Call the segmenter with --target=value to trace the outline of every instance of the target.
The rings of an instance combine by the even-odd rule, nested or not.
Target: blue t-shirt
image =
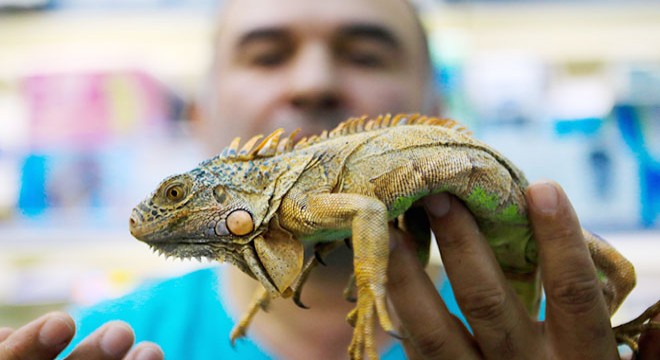
[[[269,359],[274,358],[249,337],[239,340],[233,348],[229,340],[229,335],[236,322],[228,313],[220,295],[222,277],[221,268],[213,267],[192,272],[183,276],[144,286],[122,298],[110,300],[89,308],[74,311],[77,327],[76,336],[62,356],[66,355],[76,345],[92,332],[107,322],[113,320],[122,320],[131,325],[135,333],[136,342],[149,341],[157,343],[163,350],[167,359]],[[392,346],[381,355],[381,359],[406,359],[405,353],[399,341]],[[457,308],[450,289],[444,285],[441,292],[450,311],[456,312]]]

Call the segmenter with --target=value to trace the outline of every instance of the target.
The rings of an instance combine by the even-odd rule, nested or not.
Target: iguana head
[[[155,191],[133,209],[129,222],[130,231],[133,236],[149,245],[155,250],[165,255],[180,258],[208,258],[232,263],[249,275],[257,279],[272,293],[284,293],[301,270],[303,254],[302,245],[276,224],[271,224],[273,216],[272,202],[276,187],[273,181],[256,191],[240,191],[236,186],[218,179],[217,175],[201,167],[189,172],[169,177],[162,181]]]

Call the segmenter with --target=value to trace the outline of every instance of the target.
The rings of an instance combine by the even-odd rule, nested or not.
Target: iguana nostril
[[[131,214],[130,218],[129,219],[129,227],[130,231],[134,236],[137,228],[140,224],[141,223],[139,214],[134,210]]]

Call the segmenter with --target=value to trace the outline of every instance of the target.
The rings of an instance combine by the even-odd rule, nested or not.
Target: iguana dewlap
[[[364,352],[371,358],[377,358],[373,335],[373,319],[377,317],[385,331],[394,332],[386,307],[386,274],[389,252],[387,223],[407,211],[415,201],[429,194],[446,191],[462,199],[473,214],[509,280],[533,316],[537,313],[541,286],[537,275],[537,252],[526,214],[524,193],[527,183],[522,173],[499,153],[475,139],[454,121],[414,115],[386,116],[370,120],[365,117],[347,120],[331,131],[293,144],[293,135],[281,139],[282,130],[276,131],[260,141],[260,137],[251,138],[239,151],[237,139],[219,155],[203,162],[191,171],[165,179],[155,192],[134,209],[130,221],[131,234],[165,254],[180,257],[206,257],[230,262],[260,282],[264,290],[257,294],[253,306],[232,336],[241,336],[258,307],[279,296],[290,297],[303,275],[303,243],[331,242],[352,237],[357,298],[357,307],[348,317],[355,328],[349,351],[352,357],[360,358]],[[584,235],[599,273],[610,313],[614,312],[636,283],[633,266],[611,247],[585,230]]]

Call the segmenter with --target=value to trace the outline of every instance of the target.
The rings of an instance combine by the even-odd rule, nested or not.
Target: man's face
[[[301,127],[303,134],[313,134],[333,127],[339,122],[351,116],[404,112],[428,112],[422,107],[427,103],[429,74],[424,44],[410,8],[401,0],[343,0],[321,1],[297,0],[242,0],[231,2],[225,10],[219,29],[216,59],[209,101],[204,135],[211,150],[220,151],[235,135],[244,137],[269,132],[281,126],[288,131]]]

